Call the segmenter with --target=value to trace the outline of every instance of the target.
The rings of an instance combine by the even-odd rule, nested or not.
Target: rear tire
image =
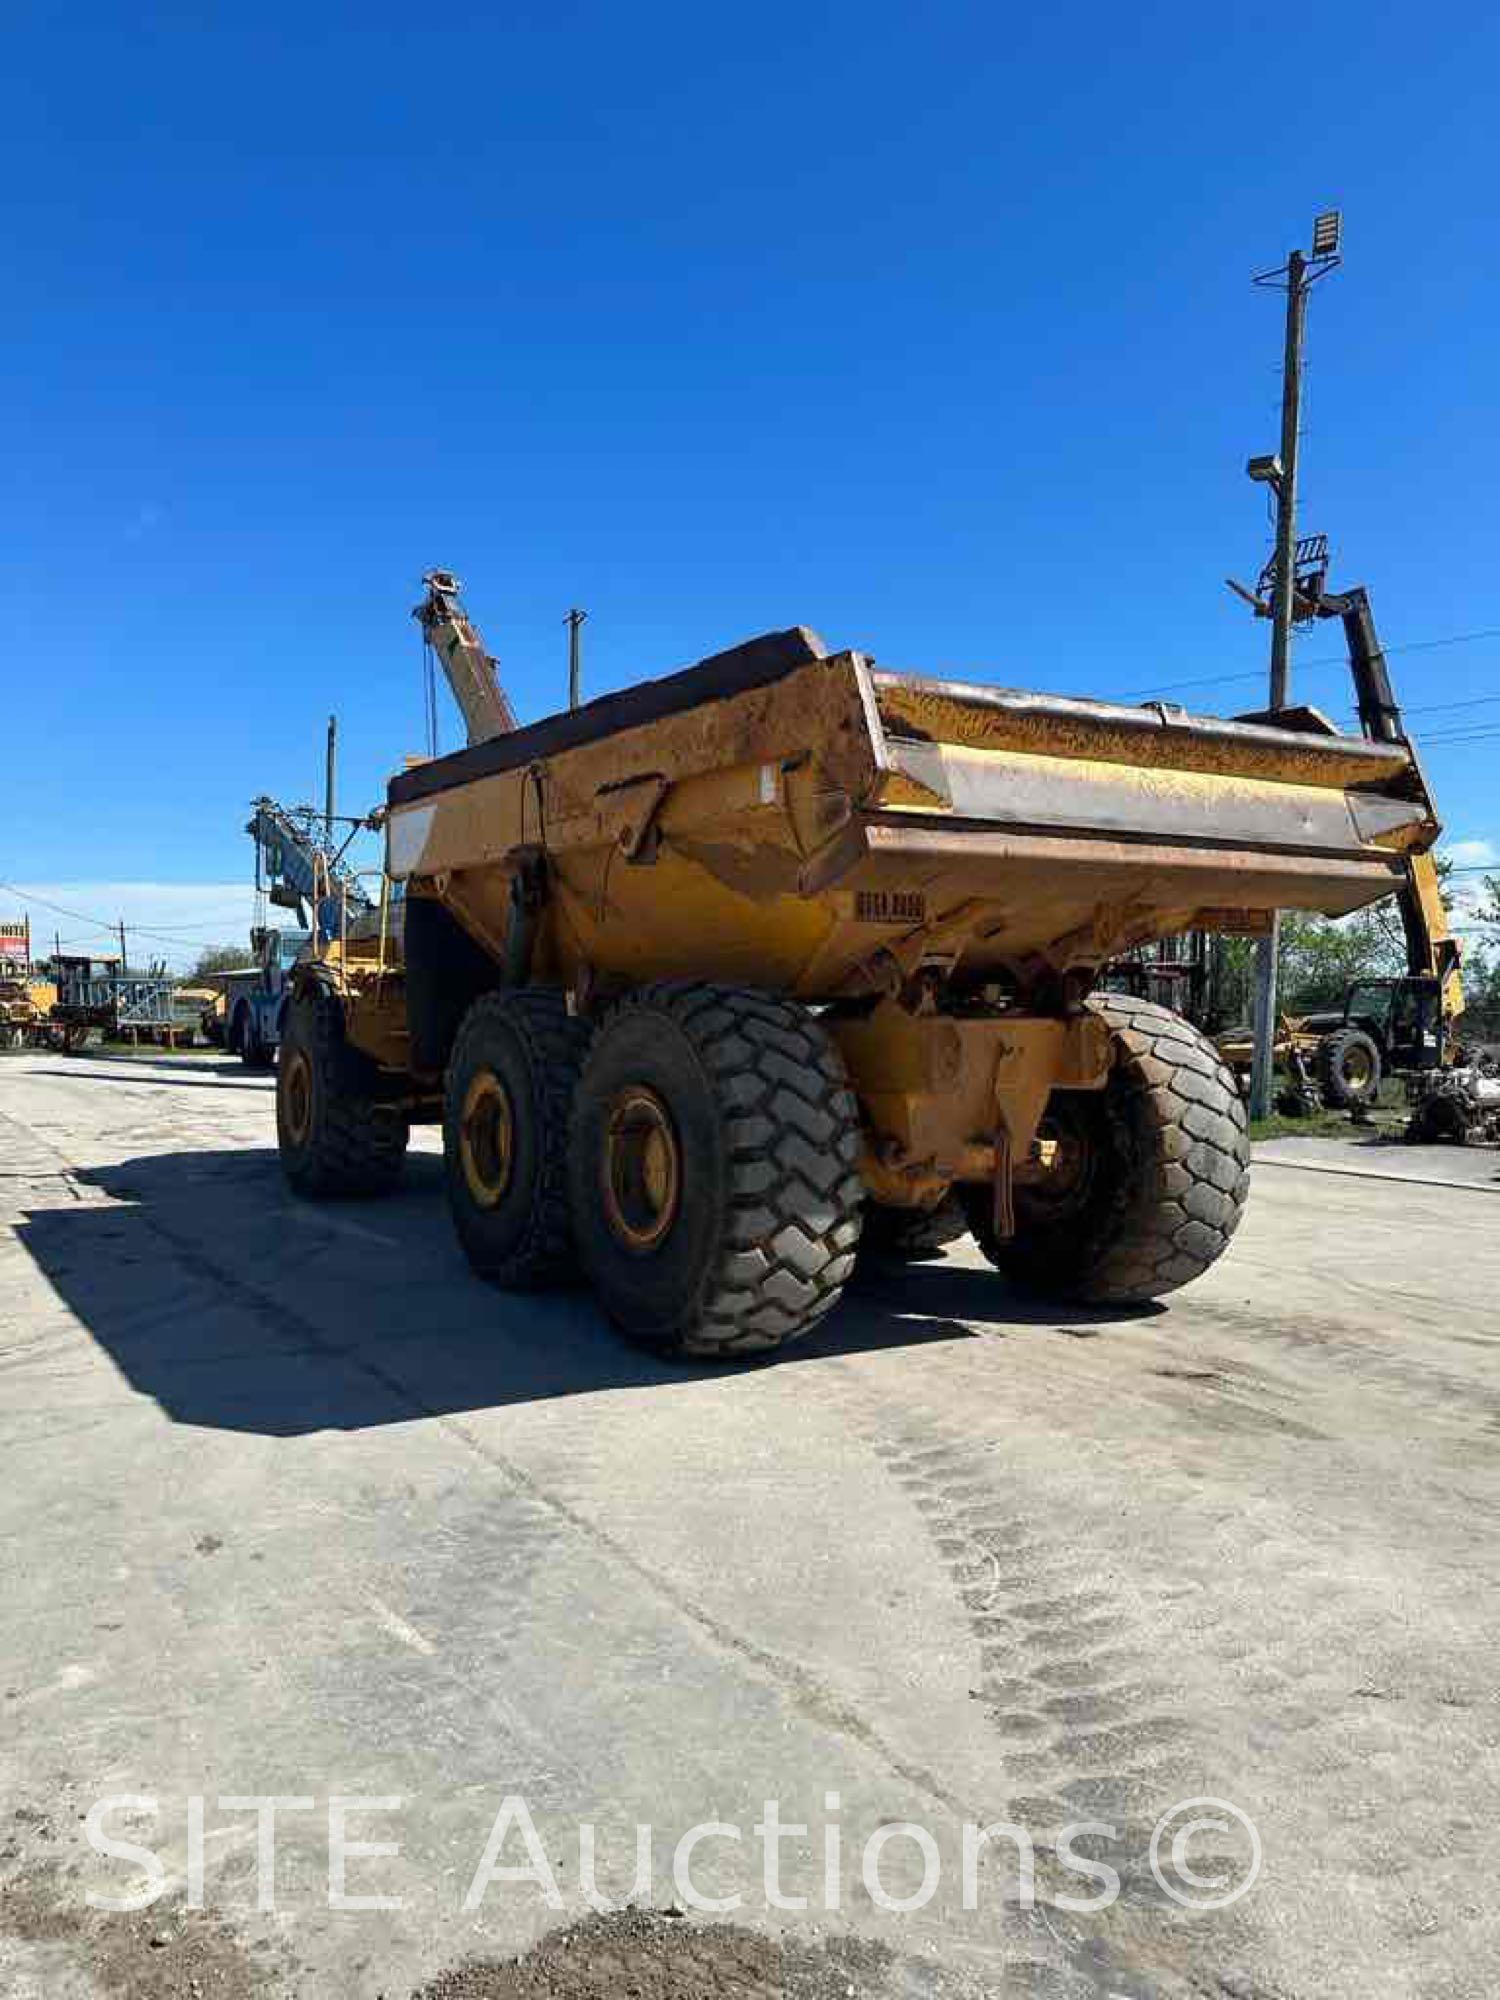
[[[808,1330],[835,1304],[853,1267],[863,1207],[857,1106],[837,1050],[806,1009],[758,991],[706,984],[664,984],[645,988],[618,1008],[595,1040],[576,1097],[568,1164],[578,1250],[610,1318],[634,1339],[658,1351],[727,1358],[773,1349]]]
[[[254,1071],[262,1071],[271,1066],[271,1058],[256,1030],[252,1010],[246,1005],[237,1018],[234,1036],[234,1046],[245,1068]]]
[[[409,1137],[408,1120],[379,1100],[379,1070],[362,1052],[349,1047],[344,1037],[342,1012],[335,997],[316,986],[296,996],[287,1011],[276,1089],[278,1147],[285,1176],[297,1194],[318,1198],[388,1193],[400,1178]]]
[[[1115,1061],[1103,1092],[1055,1092],[1047,1107],[1068,1177],[1062,1185],[1018,1182],[1015,1189],[1016,1235],[1002,1242],[994,1234],[992,1189],[966,1185],[959,1190],[977,1245],[993,1263],[1025,1288],[1047,1297],[1110,1304],[1140,1303],[1166,1295],[1202,1275],[1223,1253],[1241,1220],[1249,1188],[1249,1147],[1245,1107],[1232,1074],[1213,1045],[1183,1018],[1160,1005],[1113,994],[1096,994],[1089,1003],[1113,1029]]]
[[[448,1065],[444,1117],[444,1151],[450,1207],[459,1240],[473,1269],[486,1279],[507,1289],[538,1289],[575,1275],[567,1186],[569,1112],[590,1034],[585,1024],[569,1017],[562,993],[540,989],[516,989],[482,995],[464,1015]]]
[[[872,1200],[866,1202],[859,1248],[859,1261],[861,1269],[933,1261],[941,1257],[949,1246],[969,1232],[968,1220],[959,1202],[950,1195],[932,1209],[901,1207]]]
[[[1379,1047],[1368,1034],[1357,1028],[1346,1028],[1327,1035],[1317,1046],[1316,1061],[1319,1084],[1324,1104],[1331,1109],[1348,1109],[1373,1105],[1378,1098],[1382,1072]]]

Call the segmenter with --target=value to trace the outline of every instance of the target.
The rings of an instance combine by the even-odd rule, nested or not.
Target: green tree
[[[250,961],[250,954],[244,946],[225,945],[209,946],[200,952],[185,982],[190,984],[200,982],[217,972],[245,967]]]
[[[1278,1004],[1283,1011],[1298,1012],[1337,1005],[1352,980],[1398,975],[1404,968],[1405,957],[1399,924],[1391,925],[1384,904],[1338,920],[1292,912],[1282,914],[1278,963]]]

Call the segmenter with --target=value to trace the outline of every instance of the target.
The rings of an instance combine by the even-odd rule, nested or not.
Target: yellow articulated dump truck
[[[292,1187],[310,1195],[373,1190],[396,1179],[412,1121],[441,1120],[456,1233],[475,1269],[505,1288],[587,1276],[614,1322],[656,1348],[722,1356],[765,1350],[805,1331],[838,1300],[870,1207],[920,1214],[956,1195],[981,1251],[1014,1281],[1059,1300],[1152,1300],[1198,1277],[1223,1253],[1240,1221],[1249,1182],[1245,1113],[1233,1077],[1211,1043],[1163,1007],[1093,990],[1100,967],[1129,944],[1198,926],[1255,933],[1277,907],[1345,913],[1388,893],[1438,829],[1409,747],[1341,735],[1305,710],[1286,728],[891,673],[795,627],[524,727],[506,727],[474,702],[468,747],[412,767],[390,783],[384,818],[392,902],[374,940],[345,941],[298,966],[277,1081],[280,1150]],[[489,663],[451,593],[435,590],[425,619],[457,690]]]

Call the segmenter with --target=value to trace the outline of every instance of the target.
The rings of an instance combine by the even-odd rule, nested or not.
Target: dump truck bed
[[[1128,944],[1196,926],[1254,932],[1275,908],[1347,913],[1396,888],[1405,850],[1430,846],[1438,830],[1410,749],[1343,735],[1307,711],[1294,729],[1192,714],[1165,703],[1131,706],[886,672],[855,651],[828,654],[816,634],[796,627],[407,771],[389,785],[388,868],[413,896],[438,898],[486,951],[504,952],[518,870],[545,861],[546,903],[536,946],[543,972],[626,981],[682,976],[762,984],[807,1000],[829,1000],[881,987],[893,963],[908,972],[927,959],[975,980],[1001,975],[1022,988],[1061,973],[1088,971]]]

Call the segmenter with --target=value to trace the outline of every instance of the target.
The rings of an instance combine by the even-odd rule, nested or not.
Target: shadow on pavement
[[[65,1059],[62,1073],[71,1074],[89,1064],[104,1063],[177,1072],[187,1069],[214,1070],[242,1070],[243,1065],[239,1057],[218,1048],[181,1048],[171,1053],[143,1042],[139,1047],[90,1045]]]
[[[196,1063],[191,1066],[198,1074],[185,1071],[184,1066],[162,1064],[128,1058],[113,1058],[120,1068],[102,1071],[71,1065],[34,1069],[27,1073],[33,1076],[62,1077],[74,1082],[113,1084],[135,1082],[222,1090],[227,1086],[243,1085],[275,1090],[274,1072],[247,1071],[238,1058],[215,1064]]]
[[[1014,1295],[996,1273],[948,1262],[863,1271],[840,1307],[806,1339],[762,1360],[729,1364],[671,1361],[637,1350],[611,1329],[585,1290],[530,1296],[497,1292],[472,1275],[457,1246],[446,1214],[440,1157],[413,1153],[403,1189],[385,1200],[316,1204],[291,1197],[272,1149],[243,1148],[146,1156],[74,1175],[75,1183],[109,1197],[31,1209],[16,1232],[57,1293],[135,1387],[182,1423],[278,1436],[362,1427],[608,1390],[751,1379],[760,1367],[796,1365],[856,1353],[972,1338],[1031,1323],[1082,1336],[1161,1311],[1160,1306],[1113,1313],[1035,1305]]]

